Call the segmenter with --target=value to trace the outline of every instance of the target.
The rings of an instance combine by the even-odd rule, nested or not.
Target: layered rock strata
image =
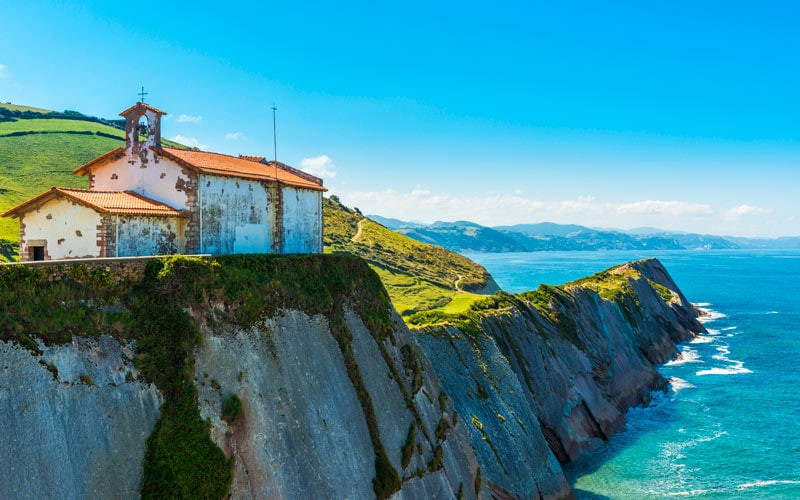
[[[493,304],[475,308],[469,315],[448,318],[442,325],[416,329],[417,338],[460,414],[467,420],[471,441],[488,481],[519,497],[558,497],[570,494],[559,466],[598,446],[624,427],[624,413],[628,408],[649,402],[652,390],[663,389],[667,383],[655,367],[678,354],[676,345],[705,330],[697,320],[699,313],[685,297],[659,261],[652,259],[619,266],[595,276],[559,287],[542,286],[538,291],[496,297]]]

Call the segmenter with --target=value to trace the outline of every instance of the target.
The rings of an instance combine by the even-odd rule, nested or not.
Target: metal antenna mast
[[[273,131],[274,153],[274,161],[278,162],[277,161],[277,155],[276,122],[276,113],[277,109],[274,102],[273,103],[272,109],[273,113]]]

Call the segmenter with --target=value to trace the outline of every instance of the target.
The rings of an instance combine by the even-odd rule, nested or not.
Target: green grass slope
[[[31,111],[41,113],[49,113],[51,110],[29,106],[10,104],[12,103],[0,103],[0,108],[8,109],[14,111]]]
[[[390,296],[395,307],[401,315],[407,316],[416,312],[446,307],[449,313],[468,308],[473,301],[481,296],[474,292],[495,291],[496,287],[492,278],[484,268],[463,256],[440,247],[419,242],[388,229],[341,204],[336,198],[325,198],[323,205],[325,226],[324,231],[325,251],[329,253],[349,253],[363,257],[379,275]]]
[[[16,105],[0,104],[0,108],[20,112],[33,112],[33,118],[11,118],[7,121],[0,121],[0,213],[54,186],[85,188],[89,185],[86,177],[71,175],[72,170],[92,159],[124,144],[124,131],[115,127],[94,121],[76,119],[44,118],[46,110]],[[15,259],[19,227],[16,219],[0,218],[0,261]],[[167,146],[185,147],[171,141],[164,141]]]

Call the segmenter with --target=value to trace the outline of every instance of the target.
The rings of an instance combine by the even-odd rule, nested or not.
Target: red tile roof
[[[133,109],[137,107],[142,107],[146,109],[162,115],[166,115],[167,113],[159,109],[149,105],[143,102],[138,102],[133,105],[119,113],[119,116],[124,116]]]
[[[132,215],[163,216],[175,217],[184,216],[181,212],[165,204],[131,191],[94,191],[53,187],[52,189],[15,207],[0,216],[4,217],[17,216],[27,208],[38,203],[46,201],[50,198],[60,196],[68,198],[103,213]]]
[[[263,163],[264,162],[266,158],[263,156],[257,156],[243,155],[239,154],[238,158],[259,163]]]
[[[171,159],[192,170],[210,174],[258,180],[275,180],[277,172],[277,180],[283,184],[308,189],[323,191],[328,191],[322,184],[322,179],[279,162],[270,161],[261,164],[263,157],[241,155],[237,157],[217,153],[171,148],[150,147],[155,153]],[[76,175],[87,175],[93,167],[118,159],[124,154],[124,148],[118,148],[96,158],[77,168],[72,173]]]
[[[277,180],[282,184],[309,189],[323,191],[328,190],[319,183],[285,169],[223,154],[172,148],[153,148],[155,152],[202,173],[258,180]]]

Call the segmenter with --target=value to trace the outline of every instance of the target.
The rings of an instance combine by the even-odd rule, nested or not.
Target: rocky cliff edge
[[[559,465],[570,461],[607,440],[624,426],[624,413],[630,407],[647,403],[653,390],[664,389],[667,383],[655,367],[677,355],[676,345],[705,330],[697,320],[699,313],[687,300],[658,259],[649,259],[620,266],[559,287],[543,285],[537,290],[516,295],[499,294],[475,304],[468,313],[459,315],[420,314],[411,318],[419,342],[459,412],[468,423],[468,431],[479,462],[490,484],[516,496],[555,498],[569,494]]]

